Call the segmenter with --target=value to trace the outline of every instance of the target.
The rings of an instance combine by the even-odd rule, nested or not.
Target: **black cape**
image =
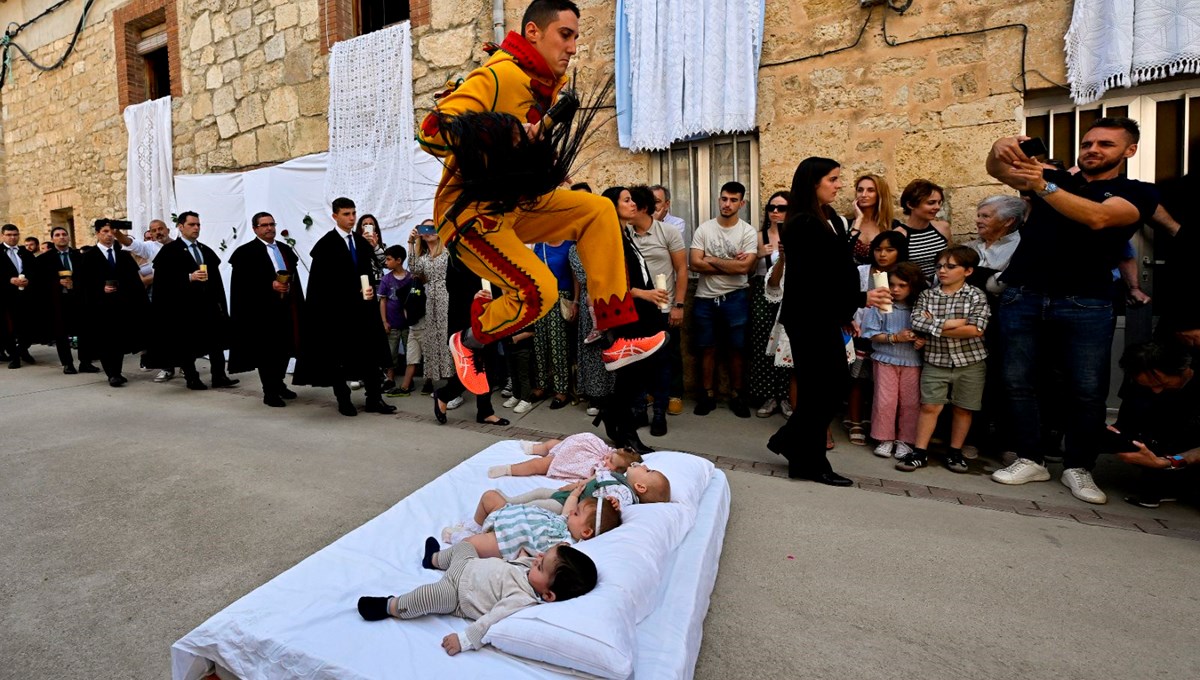
[[[364,378],[392,363],[377,299],[363,300],[361,276],[366,275],[370,285],[376,286],[371,263],[373,248],[362,236],[353,235],[357,256],[357,264],[352,260],[346,238],[336,228],[321,238],[313,247],[301,338],[301,346],[293,381],[297,385],[330,386],[337,382]]]
[[[69,267],[63,265],[59,251],[55,248],[36,257],[38,305],[41,311],[41,323],[38,335],[40,340],[47,343],[59,338],[79,335],[83,312],[83,293],[78,287],[78,275],[83,262],[83,255],[78,249],[68,248]],[[73,271],[73,288],[69,291],[61,285],[59,272],[65,270]]]
[[[297,357],[301,310],[305,301],[297,268],[298,259],[294,251],[284,243],[276,241],[290,276],[290,292],[281,295],[272,288],[279,270],[265,243],[256,238],[236,249],[229,259],[232,269],[230,291],[232,338],[228,369],[232,373],[251,371],[261,366],[266,358]]]
[[[123,354],[136,352],[145,348],[145,324],[149,311],[149,302],[139,273],[140,267],[129,252],[118,250],[114,252],[116,268],[111,267],[99,246],[82,253],[75,279],[75,289],[83,295],[83,311],[80,329],[87,334],[89,346],[98,355],[115,352]],[[105,294],[104,289],[107,281],[117,281],[117,292]]]
[[[22,262],[22,271],[28,282],[23,291],[9,282],[18,275],[16,268],[9,258],[6,246],[0,245],[0,336],[16,336],[24,343],[30,343],[35,341],[39,324],[37,298],[38,273],[35,261],[36,257],[22,246],[18,248],[18,255]]]
[[[153,334],[150,351],[145,362],[148,367],[167,369],[174,368],[214,351],[229,349],[230,326],[225,289],[219,267],[222,261],[210,247],[198,242],[209,279],[205,282],[189,282],[188,276],[200,268],[183,239],[176,239],[162,248],[154,259],[154,290],[152,304]]]

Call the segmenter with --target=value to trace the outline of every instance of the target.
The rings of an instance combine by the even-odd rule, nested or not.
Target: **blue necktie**
[[[107,251],[107,257],[110,267],[111,268],[115,269],[115,262],[114,251],[110,247]]]
[[[68,253],[62,252],[60,256],[64,270],[70,270],[71,268],[70,262],[69,260]]]
[[[288,269],[282,257],[277,244],[271,243],[273,244],[269,244],[269,250],[276,265],[277,271],[286,272]]]
[[[190,246],[193,253],[194,258],[198,264],[203,264],[203,258],[198,248],[197,244],[194,241]]]
[[[353,241],[353,235],[349,235],[347,236],[351,257],[355,267],[357,270],[358,261],[356,249],[355,245]]]

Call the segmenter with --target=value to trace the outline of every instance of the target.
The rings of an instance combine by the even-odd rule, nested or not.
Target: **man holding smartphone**
[[[1107,499],[1090,475],[1097,456],[1097,439],[1104,428],[1114,325],[1112,272],[1134,232],[1155,213],[1160,198],[1154,186],[1120,176],[1121,165],[1136,153],[1140,134],[1137,122],[1127,118],[1101,118],[1081,138],[1077,176],[1049,169],[1020,149],[1025,136],[1002,138],[994,144],[986,160],[988,174],[1031,197],[1032,207],[1019,244],[1001,280],[1009,286],[1001,295],[996,319],[1005,342],[1003,373],[1010,404],[1017,462],[992,474],[993,481],[1012,485],[1051,479],[1039,446],[1041,426],[1037,392],[1039,371],[1049,362],[1060,362],[1066,401],[1066,445],[1062,481],[1077,499],[1102,505]]]

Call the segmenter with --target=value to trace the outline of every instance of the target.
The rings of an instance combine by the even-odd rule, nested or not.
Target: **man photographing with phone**
[[[991,475],[995,482],[1014,485],[1051,479],[1040,452],[1039,372],[1054,361],[1063,375],[1066,415],[1066,447],[1062,480],[1076,498],[1100,505],[1108,500],[1090,476],[1097,457],[1097,441],[1104,429],[1113,333],[1113,270],[1133,233],[1154,214],[1160,200],[1154,186],[1120,176],[1121,165],[1136,153],[1140,134],[1137,122],[1127,118],[1101,118],[1081,137],[1077,175],[1047,169],[1020,148],[1029,137],[1006,137],[995,142],[986,160],[988,174],[1031,197],[1031,212],[1021,232],[1021,240],[1002,279],[1008,286],[1000,298],[996,321],[1004,338],[1004,378],[1009,397],[1017,462]]]

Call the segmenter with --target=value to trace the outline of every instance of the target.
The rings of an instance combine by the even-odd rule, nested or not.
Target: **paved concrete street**
[[[167,678],[170,643],[233,601],[390,506],[500,436],[475,424],[472,404],[451,412],[448,426],[434,424],[428,397],[392,399],[403,410],[395,416],[340,417],[328,391],[306,390],[286,410],[263,407],[253,373],[235,390],[188,393],[180,379],[159,386],[127,360],[128,387],[113,390],[95,376],[63,376],[49,348],[39,348],[39,365],[0,371],[0,517],[0,678]],[[647,442],[746,461],[729,472],[733,507],[696,678],[1194,678],[1200,655],[1195,642],[1200,586],[1195,577],[1200,541],[1080,523],[1071,516],[1039,517],[894,494],[831,488],[769,476],[749,465],[781,462],[761,446],[780,418],[738,420],[723,408],[705,419],[692,416],[671,417],[669,437]],[[836,469],[864,478],[894,480],[1090,512],[1056,481],[1013,488],[994,484],[981,474],[955,475],[936,467],[906,476],[863,449],[841,442],[833,458]],[[1112,498],[1100,511],[1187,531],[1200,528],[1195,507],[1134,508],[1122,502],[1118,466],[1106,465],[1097,476]],[[554,411],[539,406],[513,427],[565,434],[591,427],[580,406]]]

